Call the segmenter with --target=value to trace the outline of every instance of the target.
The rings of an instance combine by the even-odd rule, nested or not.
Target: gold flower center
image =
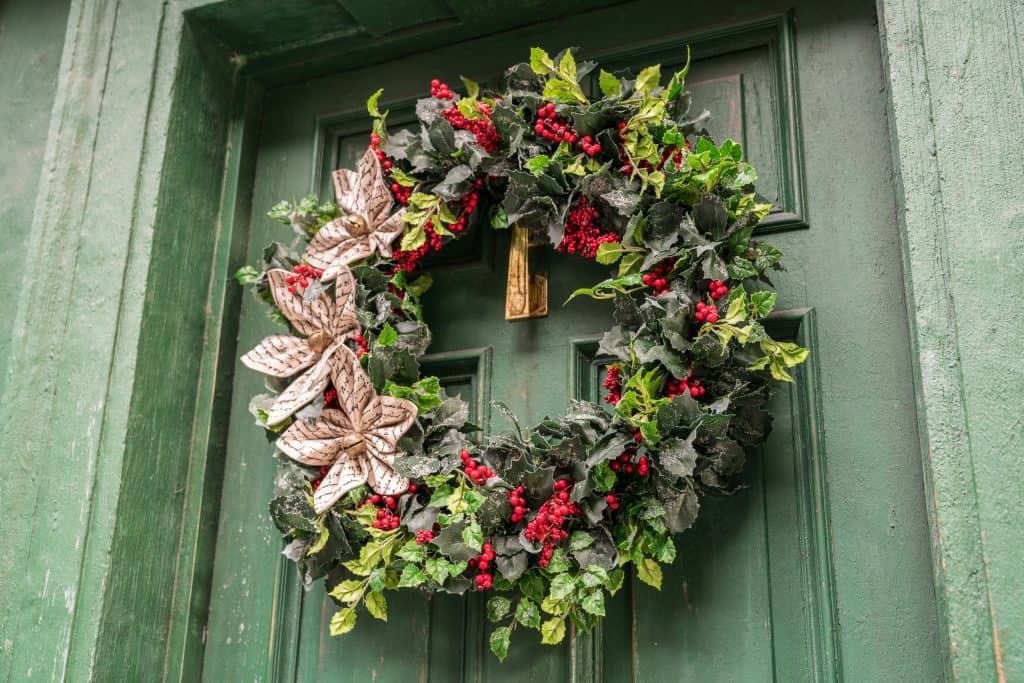
[[[353,433],[349,433],[341,438],[341,448],[350,456],[357,457],[365,454],[365,440],[361,434]]]
[[[310,349],[317,353],[322,353],[333,341],[332,337],[326,332],[322,330],[318,330],[308,337],[307,342]]]
[[[348,233],[354,237],[360,237],[368,234],[372,231],[365,217],[357,214],[348,214],[342,218],[343,225]]]

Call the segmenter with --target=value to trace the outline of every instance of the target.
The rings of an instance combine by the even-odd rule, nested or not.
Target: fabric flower
[[[335,171],[333,177],[337,201],[343,212],[343,216],[323,226],[316,234],[305,251],[304,258],[308,263],[324,271],[323,280],[330,281],[346,265],[365,258],[377,250],[385,257],[391,257],[391,244],[402,231],[404,208],[392,215],[393,198],[389,188],[383,181],[379,160],[372,149],[368,149],[359,162],[357,172],[345,169]]]
[[[307,303],[300,291],[290,292],[287,280],[290,273],[282,268],[268,271],[269,288],[277,306],[303,338],[285,334],[269,336],[240,359],[247,367],[274,377],[288,378],[305,369],[277,398],[268,414],[267,425],[273,425],[284,421],[296,411],[324,392],[329,378],[331,356],[342,347],[344,340],[360,333],[360,326],[356,317],[355,282],[351,272],[343,267],[336,276],[334,301],[324,292]]]
[[[317,515],[327,510],[349,491],[365,483],[381,495],[397,495],[407,490],[409,481],[392,470],[394,460],[403,453],[397,448],[397,442],[413,423],[417,414],[416,406],[410,401],[376,393],[369,378],[352,351],[342,347],[331,359],[331,379],[338,392],[339,409],[326,408],[315,421],[298,420],[282,433],[276,443],[279,449],[293,459],[303,464],[316,467],[330,467],[314,494],[314,507]]]

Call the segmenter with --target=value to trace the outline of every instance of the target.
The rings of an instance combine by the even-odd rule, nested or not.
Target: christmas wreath
[[[763,443],[772,424],[767,402],[772,386],[807,357],[806,349],[770,338],[763,323],[776,302],[767,273],[781,267],[781,252],[751,235],[771,208],[754,194],[756,175],[736,142],[712,143],[703,127],[708,114],[689,116],[684,67],[662,86],[659,65],[636,74],[599,72],[566,50],[554,58],[534,47],[529,62],[509,68],[501,94],[486,95],[468,79],[461,97],[437,80],[415,107],[420,129],[388,135],[376,92],[367,103],[374,129],[357,169],[334,172],[335,201],[319,205],[315,196],[276,205],[269,214],[299,233],[295,245],[273,244],[264,251],[262,266],[242,268],[237,275],[288,331],[268,337],[241,358],[245,365],[266,375],[268,392],[252,398],[251,409],[272,442],[280,464],[270,511],[307,586],[321,578],[340,607],[329,624],[332,635],[353,630],[359,605],[377,619],[387,619],[386,590],[487,592],[491,650],[503,659],[515,628],[538,629],[544,644],[560,643],[569,624],[586,632],[605,614],[605,595],[617,592],[631,563],[641,581],[660,589],[661,565],[675,560],[673,536],[693,525],[702,496],[734,492],[747,448]],[[600,352],[610,358],[604,383],[607,406],[573,400],[567,414],[524,430],[503,404],[495,403],[515,427],[510,434],[480,436],[462,399],[446,395],[436,377],[421,377],[418,360],[431,343],[419,302],[431,284],[430,274],[413,275],[421,258],[474,230],[505,229],[511,224],[562,252],[615,267],[609,278],[572,294],[611,301],[616,324],[601,339]]]

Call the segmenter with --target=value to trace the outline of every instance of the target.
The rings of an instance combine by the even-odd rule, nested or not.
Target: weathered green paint
[[[69,0],[51,0],[41,3],[34,0],[10,0],[0,6],[0,86],[0,130],[10,131],[0,138],[0,188],[0,234],[4,239],[4,247],[0,252],[0,291],[12,294],[0,300],[0,396],[3,392],[10,349],[10,327],[16,311],[17,297],[13,295],[21,285],[24,272],[24,253],[32,220],[48,131],[49,115],[55,97],[61,46],[66,25]]]
[[[411,97],[428,77],[489,76],[527,45],[575,42],[605,56],[641,48],[622,32],[696,38],[705,25],[728,28],[790,8],[752,1],[711,8],[684,4],[644,16],[641,3],[583,13],[604,3],[576,0],[500,4],[456,1],[417,3],[344,2],[345,17],[330,2],[72,0],[63,47],[48,43],[64,22],[60,3],[8,1],[0,11],[0,115],[21,124],[3,143],[36,160],[3,166],[4,279],[11,342],[0,350],[11,370],[0,406],[0,498],[5,506],[0,570],[0,680],[197,679],[202,661],[207,595],[233,589],[209,584],[218,507],[244,514],[235,497],[247,496],[258,522],[267,491],[237,488],[266,474],[263,448],[243,459],[225,444],[240,296],[226,276],[265,235],[262,201],[316,187],[312,117],[299,134],[258,154],[304,159],[278,188],[252,181],[261,116],[288,84],[348,69],[363,80],[338,79],[333,94],[291,89],[321,103],[286,103],[308,112],[335,98],[326,124],[388,78],[389,94],[400,100],[384,62],[423,52],[403,78]],[[807,678],[807,655],[816,671],[829,671],[831,651],[847,680],[935,680],[943,674],[935,644],[941,640],[951,680],[1014,680],[1024,675],[1024,612],[1019,543],[1020,427],[1014,399],[1022,386],[1020,364],[1007,352],[1022,321],[1019,191],[1022,93],[1020,3],[878,0],[884,68],[877,63],[879,27],[865,4],[797,5],[794,60],[803,144],[790,170],[801,173],[804,195],[790,208],[809,228],[776,236],[793,269],[779,284],[791,310],[813,309],[796,330],[814,345],[818,379],[790,397],[803,424],[779,427],[802,438],[778,449],[795,457],[792,477],[823,484],[792,511],[801,544],[826,544],[831,520],[831,550],[795,569],[773,550],[794,540],[766,535],[774,575],[801,575],[805,590],[833,576],[838,647],[829,647],[827,623],[813,623],[817,645],[784,643],[795,636],[781,597],[771,595],[774,671],[783,680]],[[313,661],[286,645],[319,622],[298,591],[270,606],[264,586],[289,576],[271,565],[276,537],[244,559],[254,569],[249,617],[243,670],[262,680]],[[603,668],[605,679],[679,680],[684,668],[652,669],[692,647],[720,653],[721,639],[702,645],[698,609],[657,630],[613,631],[625,622],[609,618],[607,636],[636,646],[601,659],[591,645],[579,643],[570,665],[578,681]],[[473,678],[491,664],[453,639],[435,639],[434,671],[448,661]],[[751,531],[745,505],[772,500],[770,470],[760,470],[766,484],[713,519]],[[941,621],[936,635],[924,552],[922,487],[926,490]],[[925,486],[907,406],[911,398],[907,359],[913,360]],[[900,296],[897,235],[902,234],[907,301]],[[887,148],[892,143],[899,213],[893,211]],[[38,133],[28,133],[28,121],[50,125],[41,162]],[[439,634],[465,617],[452,608],[434,629]],[[828,471],[797,472],[817,451]],[[215,604],[210,632],[233,624]],[[720,81],[708,97],[718,103],[736,85]],[[462,41],[502,31],[479,50]],[[695,594],[717,600],[713,580]],[[341,23],[310,23],[327,10]],[[916,347],[905,342],[907,309]],[[889,128],[879,109],[888,89]],[[230,658],[205,672],[214,681]],[[765,465],[783,463],[771,445]],[[592,19],[599,24],[588,36],[577,33]],[[27,51],[47,44],[42,62]],[[246,479],[232,467],[250,464]],[[274,88],[265,100],[259,82]]]
[[[951,676],[960,680],[1024,680],[1024,577],[1022,562],[1020,489],[1024,476],[1024,435],[1018,398],[1024,388],[1024,366],[1014,349],[1024,322],[1024,201],[1019,180],[1024,170],[1020,147],[1024,131],[1023,5],[1012,0],[962,4],[895,0],[879,4],[884,52],[887,64],[893,149],[900,186],[904,265],[916,351],[917,402],[932,530],[936,582],[947,640],[945,652]]]

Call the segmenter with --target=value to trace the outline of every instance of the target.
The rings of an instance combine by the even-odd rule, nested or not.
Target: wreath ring
[[[360,604],[375,618],[387,619],[386,590],[486,591],[491,650],[503,660],[516,627],[537,629],[546,645],[562,641],[569,623],[586,632],[605,614],[605,597],[620,589],[629,563],[644,582],[660,589],[662,564],[675,560],[674,535],[692,526],[702,496],[732,492],[748,448],[764,441],[771,426],[770,389],[808,356],[805,348],[772,339],[762,323],[776,302],[767,273],[782,267],[780,251],[751,237],[771,207],[754,193],[756,174],[735,142],[712,143],[703,127],[708,114],[689,116],[685,66],[662,88],[660,66],[650,66],[638,74],[598,72],[566,50],[554,57],[535,47],[529,62],[509,68],[501,95],[485,95],[467,78],[462,97],[437,80],[416,107],[420,130],[388,135],[376,92],[367,103],[374,124],[369,147],[354,169],[333,173],[336,202],[318,204],[315,196],[276,205],[269,214],[297,232],[296,245],[273,244],[264,251],[263,263],[235,274],[289,331],[269,336],[241,358],[245,365],[266,375],[269,392],[255,397],[249,407],[273,442],[280,465],[270,512],[307,584],[322,578],[339,608],[329,624],[333,635],[353,630]],[[607,407],[573,400],[567,414],[524,431],[506,406],[496,404],[517,428],[511,434],[475,437],[466,402],[446,395],[437,378],[420,376],[418,361],[431,342],[419,301],[431,284],[429,274],[412,277],[422,257],[473,230],[509,228],[511,224],[563,252],[617,267],[610,278],[572,294],[612,301],[616,325],[601,339],[600,352],[614,358],[604,380]],[[587,79],[596,81],[602,96],[588,98]]]

